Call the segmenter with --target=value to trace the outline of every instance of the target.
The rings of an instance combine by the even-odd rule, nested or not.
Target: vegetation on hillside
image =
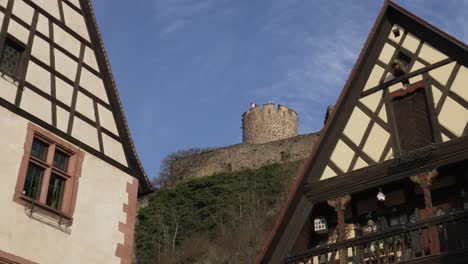
[[[204,178],[192,180],[177,184],[170,188],[160,189],[148,197],[148,205],[139,210],[138,221],[136,227],[136,263],[251,263],[255,257],[282,206],[284,199],[292,181],[298,173],[298,169],[302,163],[293,163],[268,165],[255,170],[245,170],[237,172],[223,173]]]

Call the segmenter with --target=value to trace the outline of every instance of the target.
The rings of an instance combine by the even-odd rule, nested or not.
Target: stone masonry
[[[171,172],[174,180],[178,181],[182,181],[193,178],[199,178],[212,175],[216,173],[238,171],[244,169],[255,169],[269,164],[290,162],[304,160],[308,157],[312,150],[313,146],[318,138],[318,133],[314,133],[297,136],[297,115],[295,111],[283,105],[266,104],[249,109],[243,115],[243,143],[226,147],[214,149],[187,157],[178,159],[173,162],[171,168]]]
[[[275,106],[275,104],[265,104],[265,105],[252,108],[244,113],[242,118],[243,126],[243,143],[254,144],[260,144],[292,137],[297,136],[298,125],[297,124],[297,114],[294,110],[282,105]]]

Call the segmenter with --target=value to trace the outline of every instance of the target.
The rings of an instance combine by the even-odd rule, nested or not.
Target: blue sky
[[[325,109],[329,105],[334,104],[346,80],[382,5],[384,0],[337,1],[298,0],[95,0],[94,5],[97,18],[136,147],[147,173],[152,177],[158,174],[161,160],[168,154],[177,150],[198,147],[225,146],[242,142],[241,116],[249,107],[249,102],[260,104],[269,102],[285,104],[299,113],[299,133],[309,133],[319,130],[323,123]],[[466,43],[468,39],[468,1],[456,0],[401,0],[396,2],[438,27]]]

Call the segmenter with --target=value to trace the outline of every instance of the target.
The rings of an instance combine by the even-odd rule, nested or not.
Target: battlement
[[[279,104],[268,103],[261,106],[260,105],[250,109],[243,114],[242,123],[243,121],[243,142],[250,144],[260,144],[287,138],[297,136],[297,113],[286,106]]]
[[[289,108],[289,107],[279,104],[269,103],[261,105],[258,105],[250,109],[243,113],[243,119],[246,115],[255,114],[275,114],[279,113],[285,115],[287,114],[295,116],[297,119],[297,114],[294,110]]]

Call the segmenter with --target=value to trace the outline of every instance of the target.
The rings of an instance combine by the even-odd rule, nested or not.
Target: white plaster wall
[[[74,120],[72,132],[72,136],[74,137],[97,150],[99,150],[99,146],[97,129],[79,118],[80,117],[74,117]]]
[[[49,27],[48,20],[44,15],[40,14],[39,14],[37,27],[36,30],[43,34],[47,37],[49,37]]]
[[[33,0],[33,2],[45,10],[45,11],[59,20],[60,20],[60,16],[58,4],[58,1],[54,1],[50,0],[46,1],[42,0]]]
[[[90,72],[86,69],[82,68],[80,79],[80,85],[87,90],[102,100],[107,103],[109,103],[102,79],[101,79],[94,74]]]
[[[59,72],[66,76],[69,80],[74,81],[75,82],[78,65],[78,63],[60,51],[56,49],[54,49],[55,59],[55,69]]]
[[[26,81],[32,84],[46,93],[49,94],[51,93],[51,76],[50,72],[38,65],[32,61],[30,61],[28,65],[28,67],[26,77]]]
[[[14,3],[12,12],[14,12],[12,13],[20,18],[20,19],[29,24],[31,24],[34,11],[34,9],[23,1],[21,0],[16,0]]]
[[[122,144],[119,142],[110,137],[103,133],[102,135],[105,154],[110,157],[122,164],[126,166],[128,166],[123,148]]]
[[[80,42],[75,38],[60,27],[55,24],[54,24],[53,28],[54,34],[54,41],[60,46],[64,48],[71,53],[77,57],[79,57],[80,47]]]
[[[14,20],[10,20],[8,28],[8,33],[15,37],[25,45],[28,43],[29,32],[30,31],[15,21]]]
[[[80,14],[75,11],[70,7],[67,5],[63,5],[63,8],[65,20],[65,24],[85,39],[89,41],[89,37],[87,28],[85,22],[84,17]]]
[[[93,50],[86,46],[84,56],[84,61],[86,64],[94,69],[99,72],[99,69],[97,63],[95,54]]]
[[[36,57],[37,58],[43,62],[48,65],[50,65],[50,54],[49,43],[40,37],[36,36],[33,41],[32,52],[32,56]]]
[[[0,97],[11,103],[14,103],[17,91],[17,85],[14,84],[8,80],[0,77]]]
[[[130,176],[90,154],[86,152],[82,170],[82,174],[80,179],[73,224],[71,228],[71,234],[67,234],[52,227],[28,217],[25,213],[24,207],[12,201],[23,151],[28,121],[1,107],[0,108],[0,156],[0,160],[2,184],[0,186],[0,207],[2,214],[0,221],[0,248],[4,251],[30,260],[39,263],[56,264],[71,263],[120,263],[120,259],[114,256],[117,244],[123,242],[123,234],[118,231],[119,221],[125,222],[126,216],[122,209],[123,203],[128,203],[128,197],[126,191],[126,183],[134,181]]]

